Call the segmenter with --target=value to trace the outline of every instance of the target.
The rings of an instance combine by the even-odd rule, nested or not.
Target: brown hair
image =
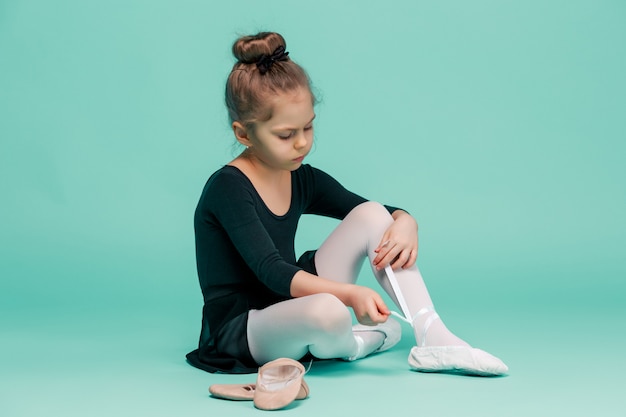
[[[272,115],[272,109],[268,102],[269,95],[293,91],[304,86],[311,94],[311,99],[315,101],[310,85],[310,81],[304,69],[287,57],[283,60],[274,61],[268,70],[262,74],[256,64],[264,57],[271,55],[281,46],[286,47],[286,42],[280,34],[273,32],[263,32],[253,35],[240,37],[233,45],[232,51],[237,61],[234,65],[226,83],[225,99],[231,124],[236,120],[247,126],[252,126],[255,121],[265,121],[270,119]]]

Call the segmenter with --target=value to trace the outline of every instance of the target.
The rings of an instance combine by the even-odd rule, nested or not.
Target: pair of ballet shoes
[[[300,362],[286,358],[279,358],[260,367],[258,372],[256,384],[214,384],[209,387],[209,391],[214,397],[224,399],[236,401],[253,401],[256,408],[263,410],[276,410],[286,407],[295,400],[302,400],[307,398],[310,390],[303,378],[305,371],[304,367]]]

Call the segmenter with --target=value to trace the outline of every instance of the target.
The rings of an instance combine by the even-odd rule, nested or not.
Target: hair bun
[[[239,38],[233,45],[232,50],[233,54],[238,61],[245,64],[250,64],[258,62],[262,55],[270,55],[281,45],[286,47],[286,43],[284,39],[280,34],[273,32],[262,32],[255,35],[245,36]]]

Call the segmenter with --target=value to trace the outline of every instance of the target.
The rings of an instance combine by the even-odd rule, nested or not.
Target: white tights
[[[282,357],[299,359],[309,352],[320,359],[353,357],[357,350],[357,343],[352,332],[352,317],[349,309],[334,295],[322,293],[280,302],[261,310],[250,310],[249,315],[247,333],[249,348],[253,358],[260,364]],[[367,201],[352,210],[320,247],[315,256],[316,269],[320,277],[347,283],[355,283],[365,258],[369,258],[370,264],[375,257],[374,249],[378,246],[384,233],[394,220],[381,204]],[[413,323],[417,346],[468,346],[468,344],[451,333],[440,320],[432,320],[436,317],[430,297],[418,268],[414,264],[411,268],[394,271],[401,291],[412,318],[417,315]],[[398,302],[385,271],[372,268],[377,280],[398,307]],[[370,332],[371,352],[382,343],[382,335],[378,332]]]

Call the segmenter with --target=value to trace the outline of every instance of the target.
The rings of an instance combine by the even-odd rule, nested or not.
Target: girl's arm
[[[301,297],[321,293],[328,293],[334,295],[346,305],[352,308],[358,321],[362,324],[369,325],[373,325],[385,322],[391,313],[378,293],[370,288],[354,284],[349,284],[337,282],[314,275],[302,270],[295,274],[291,282],[290,290],[293,297]]]
[[[415,263],[417,256],[417,224],[411,215],[405,211],[396,207],[385,205],[395,221],[385,233],[376,250],[377,255],[374,261],[375,267],[379,270],[390,264],[394,269],[411,267]],[[302,173],[310,191],[309,202],[306,213],[322,215],[339,219],[343,219],[356,206],[368,200],[348,190],[332,177],[319,169],[308,166],[303,166]]]

